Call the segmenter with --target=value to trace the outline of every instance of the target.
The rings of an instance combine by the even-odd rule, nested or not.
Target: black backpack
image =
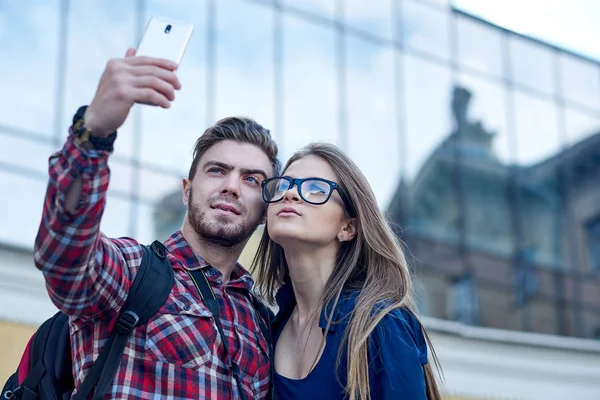
[[[156,241],[149,246],[142,246],[143,252],[142,262],[109,339],[96,360],[74,398],[85,400],[96,387],[94,398],[103,398],[113,380],[120,363],[125,345],[132,331],[136,326],[144,324],[156,313],[165,302],[174,284],[174,274],[172,266],[166,257],[166,250],[162,243]],[[21,360],[18,370],[8,379],[1,393],[3,399],[26,400],[64,400],[70,398],[74,388],[68,319],[67,315],[59,312],[43,323],[32,337]]]

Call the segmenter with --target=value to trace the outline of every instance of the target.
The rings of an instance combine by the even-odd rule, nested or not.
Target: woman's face
[[[267,213],[267,225],[270,238],[280,245],[285,248],[297,244],[308,244],[316,246],[327,246],[342,240],[348,240],[345,230],[350,221],[344,211],[343,202],[338,191],[334,190],[326,203],[318,205],[308,203],[300,197],[298,185],[294,185],[283,193],[283,197],[281,201],[269,205]],[[328,163],[322,158],[310,155],[302,158],[292,163],[282,176],[293,178],[323,178],[330,181],[338,182],[338,178]],[[304,196],[310,200],[309,191],[313,191],[315,197],[319,195],[318,191],[329,186],[311,185],[303,185]]]

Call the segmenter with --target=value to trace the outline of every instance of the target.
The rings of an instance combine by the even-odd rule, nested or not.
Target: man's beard
[[[238,224],[234,224],[226,222],[209,222],[205,212],[202,211],[200,205],[195,202],[191,190],[188,208],[188,215],[189,221],[192,227],[197,234],[209,242],[224,247],[232,247],[248,239],[256,229],[262,219],[261,215],[253,221],[244,221],[242,216],[248,212],[246,208],[236,200],[230,197],[226,198],[220,196],[206,201],[208,206],[219,200],[235,205],[240,214],[242,222]]]

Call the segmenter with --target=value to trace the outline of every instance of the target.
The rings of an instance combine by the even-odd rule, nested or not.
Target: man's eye
[[[258,178],[251,176],[244,178],[249,182],[253,183],[258,184],[260,183]]]
[[[210,173],[214,173],[219,174],[223,172],[222,169],[218,168],[214,167],[216,168],[212,168],[207,171]]]

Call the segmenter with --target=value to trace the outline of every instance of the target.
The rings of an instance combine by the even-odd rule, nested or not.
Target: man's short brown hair
[[[262,149],[272,163],[274,175],[278,175],[281,168],[281,163],[277,158],[278,148],[269,131],[254,120],[247,117],[228,117],[220,120],[210,127],[199,137],[194,146],[193,159],[189,172],[188,179],[192,180],[195,175],[197,168],[200,159],[207,150],[215,144],[224,140],[232,140],[238,142],[252,144]]]

